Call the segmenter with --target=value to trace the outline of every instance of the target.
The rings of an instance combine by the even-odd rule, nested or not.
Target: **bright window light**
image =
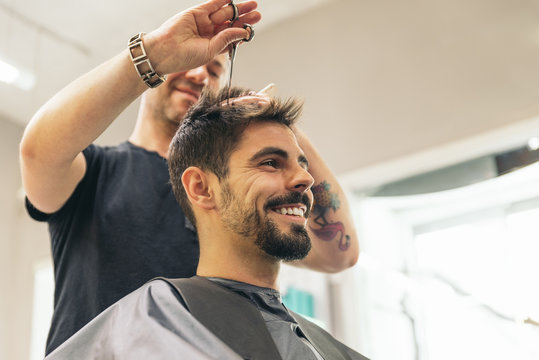
[[[34,294],[32,324],[32,330],[30,354],[30,360],[39,360],[43,359],[45,351],[45,346],[53,312],[54,284],[53,266],[51,259],[44,259],[35,264],[34,271]]]
[[[539,149],[539,138],[537,137],[533,137],[528,140],[528,148],[533,151]]]
[[[13,84],[19,76],[20,75],[20,71],[15,67],[1,60],[0,61],[0,81],[4,82],[8,84]]]
[[[419,281],[424,290],[422,294],[425,341],[427,352],[433,359],[441,360],[458,358],[465,359],[537,359],[539,353],[535,345],[539,329],[531,325],[538,317],[539,292],[534,284],[539,267],[535,257],[539,248],[535,236],[539,227],[536,222],[539,208],[511,214],[492,219],[474,222],[419,235],[415,239]]]
[[[15,86],[21,89],[26,91],[30,90],[34,87],[35,83],[35,76],[31,73],[15,66],[5,61],[0,59],[0,82]]]
[[[500,359],[539,360],[537,341],[539,334],[539,288],[537,284],[539,244],[538,240],[539,226],[539,164],[534,164],[497,178],[460,188],[429,194],[361,199],[356,210],[363,241],[363,252],[358,263],[361,268],[357,292],[361,295],[363,307],[361,315],[356,317],[362,331],[362,348],[370,358],[381,360],[397,359],[401,360]],[[387,346],[387,338],[404,340]]]

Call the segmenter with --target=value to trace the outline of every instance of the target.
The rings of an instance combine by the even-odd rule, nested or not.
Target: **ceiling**
[[[257,89],[270,82],[277,83],[280,95],[298,95],[306,101],[302,127],[337,174],[346,174],[452,143],[539,116],[539,0],[407,0],[258,0],[263,19],[258,25],[255,41],[240,47],[233,82]],[[21,125],[26,123],[35,111],[57,91],[78,76],[121,51],[129,37],[138,32],[154,29],[173,14],[199,2],[197,1],[148,1],[0,0],[0,56],[35,73],[37,81],[33,90],[25,91],[0,83],[1,115]],[[114,143],[126,138],[132,127],[136,109],[133,105],[101,138],[106,143]],[[512,136],[520,142],[529,135],[539,135],[537,122]],[[468,146],[465,154],[450,161],[465,160],[480,155],[478,150]],[[430,163],[448,163],[431,156]],[[401,168],[397,170],[403,176],[408,169]]]

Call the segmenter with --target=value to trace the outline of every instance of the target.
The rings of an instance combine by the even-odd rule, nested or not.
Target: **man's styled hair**
[[[253,94],[251,90],[235,87],[230,89],[230,95],[226,88],[217,93],[209,91],[204,92],[198,103],[190,109],[171,142],[168,157],[170,180],[174,194],[188,219],[196,226],[196,220],[181,180],[184,171],[191,166],[195,166],[205,171],[212,171],[220,181],[227,178],[228,173],[228,162],[230,155],[241,140],[241,136],[246,127],[252,123],[265,122],[278,123],[290,127],[296,120],[302,111],[302,103],[293,98],[283,100],[272,98],[267,105],[261,105],[257,102],[227,102],[227,100]]]

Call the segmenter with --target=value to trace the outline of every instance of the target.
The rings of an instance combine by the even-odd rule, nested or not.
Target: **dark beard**
[[[262,229],[258,232],[255,244],[262,250],[269,255],[281,260],[287,261],[298,260],[305,258],[311,249],[311,241],[306,229],[302,226],[296,224],[292,224],[290,233],[287,233],[280,231],[273,221],[266,217]]]
[[[282,232],[273,221],[266,216],[262,219],[256,209],[242,208],[237,196],[232,193],[227,183],[223,187],[223,200],[221,205],[223,220],[228,227],[242,237],[251,237],[256,236],[255,243],[259,248],[267,254],[277,259],[286,261],[299,260],[304,258],[309,252],[311,248],[311,241],[306,229],[302,226],[297,224],[292,224],[289,232]],[[292,193],[269,201],[264,208],[266,212],[274,211],[270,208],[280,204],[301,202],[305,203],[310,210],[310,201],[307,195],[303,196],[299,193]],[[310,213],[308,210],[306,216]]]

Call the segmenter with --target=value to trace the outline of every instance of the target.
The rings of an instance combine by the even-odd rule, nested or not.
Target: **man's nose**
[[[310,173],[302,166],[298,165],[297,169],[291,181],[290,185],[292,190],[304,192],[309,190],[314,184],[314,179]]]
[[[208,80],[208,73],[206,67],[207,66],[201,66],[187,71],[185,77],[190,81],[198,85],[206,85]]]

